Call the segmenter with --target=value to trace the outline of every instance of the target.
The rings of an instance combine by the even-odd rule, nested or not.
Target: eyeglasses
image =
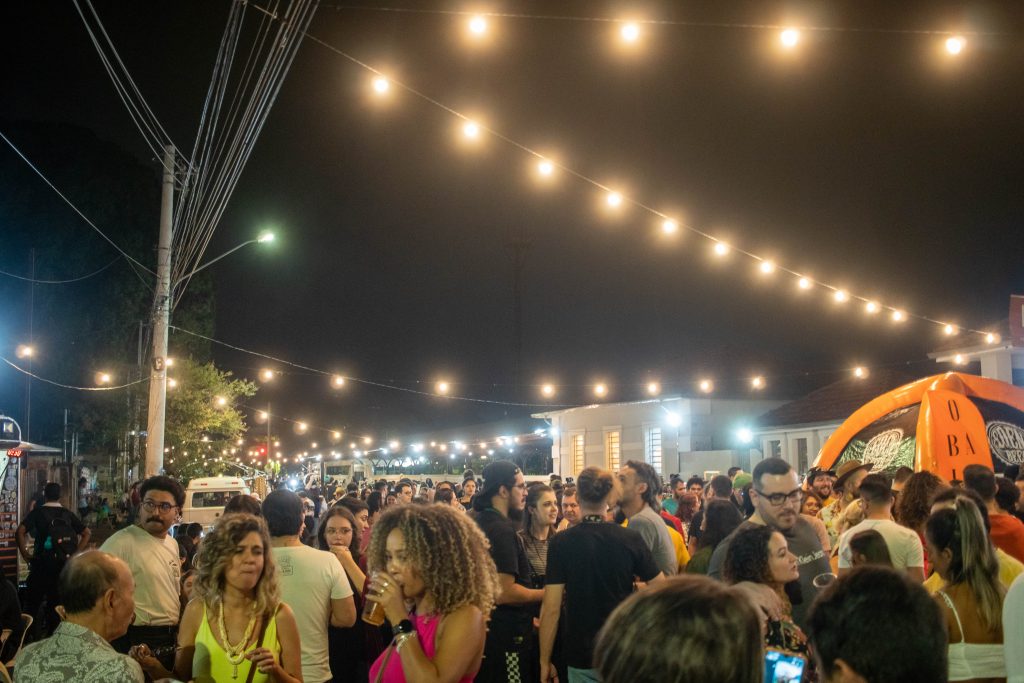
[[[753,489],[761,496],[768,500],[771,505],[777,507],[782,506],[785,502],[796,503],[800,503],[803,492],[799,487],[788,493],[779,493],[769,494],[757,489]]]
[[[165,503],[160,503],[150,500],[144,500],[141,505],[146,511],[151,512],[158,510],[163,514],[166,514],[176,508],[177,506],[173,504],[164,502]]]

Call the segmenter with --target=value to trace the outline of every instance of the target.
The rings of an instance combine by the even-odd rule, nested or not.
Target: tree
[[[185,483],[192,478],[224,473],[225,467],[219,460],[233,458],[237,441],[247,430],[243,412],[238,408],[244,400],[255,395],[258,387],[251,381],[232,379],[232,373],[218,370],[212,363],[198,363],[188,359],[178,359],[171,372],[178,385],[168,391],[165,444],[170,451],[165,457],[165,470]]]

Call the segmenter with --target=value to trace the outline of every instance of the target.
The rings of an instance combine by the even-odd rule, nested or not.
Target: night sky
[[[612,22],[492,17],[493,37],[483,48],[465,41],[465,16],[377,11],[321,5],[310,33],[442,102],[636,199],[783,265],[906,310],[979,329],[1005,318],[1009,294],[1024,291],[1024,149],[1024,48],[1019,3],[943,3],[638,3],[493,3],[484,10],[584,17],[632,17],[717,24],[795,24],[840,28],[963,31],[968,47],[955,59],[942,52],[943,36],[879,31],[805,31],[793,52],[779,50],[778,29],[646,24],[638,49],[622,51]],[[386,103],[373,99],[368,72],[307,39],[299,52],[207,255],[215,256],[271,225],[280,239],[270,250],[251,246],[214,266],[217,339],[317,368],[429,392],[440,376],[453,382],[453,393],[496,401],[540,403],[539,382],[562,384],[556,404],[589,401],[588,385],[601,378],[612,385],[611,401],[638,398],[647,379],[659,379],[667,391],[693,395],[698,377],[714,377],[719,395],[748,396],[747,377],[763,373],[773,396],[791,396],[841,377],[851,366],[905,364],[921,376],[939,371],[925,356],[942,340],[941,329],[914,321],[900,326],[864,315],[860,305],[836,306],[823,290],[798,296],[792,277],[764,278],[739,254],[716,263],[707,241],[693,234],[660,235],[656,218],[633,207],[610,219],[600,192],[562,173],[548,187],[537,182],[530,157],[493,137],[471,148],[460,141],[456,118],[394,87]],[[3,120],[79,125],[157,168],[118,99],[70,2],[13,4],[3,23]],[[229,4],[225,2],[94,2],[133,77],[174,140],[190,150]],[[287,373],[253,400],[289,417],[385,436],[526,415],[531,408],[420,397],[356,384],[332,393],[325,378]],[[524,269],[522,387],[514,388],[511,240],[520,235],[532,242]],[[253,379],[261,367],[287,368],[218,347],[217,364]],[[388,6],[463,10],[467,4],[393,1]],[[156,243],[159,206],[153,205],[151,233]]]

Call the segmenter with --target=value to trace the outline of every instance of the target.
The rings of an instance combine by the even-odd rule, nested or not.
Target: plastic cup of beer
[[[361,617],[363,621],[374,626],[382,626],[385,620],[385,612],[382,603],[367,599],[364,604],[363,612]],[[380,575],[376,572],[371,573],[371,583],[376,584]]]

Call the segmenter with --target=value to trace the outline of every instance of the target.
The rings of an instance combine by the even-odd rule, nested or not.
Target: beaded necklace
[[[242,639],[235,645],[230,644],[225,623],[224,605],[222,601],[217,624],[223,648],[229,663],[233,665],[232,678],[237,679],[239,665],[245,660],[245,650],[254,630],[257,618],[255,600],[252,606],[252,615],[249,620]]]

